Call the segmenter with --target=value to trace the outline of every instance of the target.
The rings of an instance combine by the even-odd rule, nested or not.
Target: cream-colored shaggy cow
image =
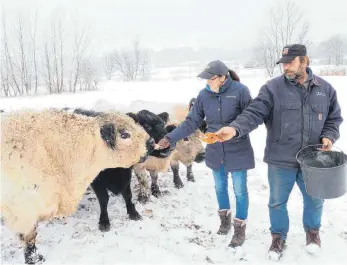
[[[24,111],[16,113],[1,115],[1,213],[5,220],[5,224],[14,232],[19,234],[20,238],[25,244],[24,254],[26,263],[35,263],[44,260],[43,256],[37,253],[35,243],[37,223],[55,217],[67,216],[74,213],[88,186],[102,169],[117,167],[129,167],[139,162],[148,152],[147,148],[151,145],[148,134],[127,115],[118,113],[107,114],[96,117],[87,117],[56,110],[45,110],[43,111]]]

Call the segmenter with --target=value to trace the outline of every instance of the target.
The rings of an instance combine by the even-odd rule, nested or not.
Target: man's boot
[[[319,230],[308,230],[306,233],[306,250],[311,254],[316,254],[319,250],[321,247],[321,242],[319,234]]]
[[[272,243],[269,249],[269,258],[272,260],[280,260],[283,255],[283,252],[285,248],[285,240],[281,239],[281,235],[276,233],[271,233],[272,237]]]
[[[229,210],[220,210],[218,211],[221,222],[219,229],[217,232],[217,234],[222,235],[227,235],[231,228],[231,211]]]
[[[246,221],[247,220],[243,220],[236,218],[234,218],[234,233],[231,241],[229,245],[229,247],[235,248],[240,246],[244,243],[245,239]]]

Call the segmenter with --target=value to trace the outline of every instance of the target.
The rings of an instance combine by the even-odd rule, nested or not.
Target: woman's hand
[[[158,143],[159,149],[164,149],[170,146],[170,144],[169,140],[165,137],[161,139]]]

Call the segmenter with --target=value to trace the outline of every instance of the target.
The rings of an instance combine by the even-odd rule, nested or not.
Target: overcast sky
[[[200,47],[218,47],[236,50],[254,45],[259,37],[259,28],[267,23],[269,7],[282,0],[134,0],[0,0],[7,19],[11,19],[20,11],[26,15],[34,14],[37,9],[40,24],[47,24],[52,17],[57,16],[63,17],[69,28],[78,25],[91,25],[91,31],[94,38],[102,50],[115,46],[126,46],[136,37],[140,38],[143,45],[156,49],[185,46]],[[301,0],[296,2],[305,10],[305,17],[310,23],[310,38],[315,42],[321,41],[336,33],[347,34],[347,0]]]

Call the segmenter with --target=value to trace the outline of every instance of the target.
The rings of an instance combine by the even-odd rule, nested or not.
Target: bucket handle
[[[298,159],[298,155],[304,150],[309,147],[313,147],[322,146],[323,149],[324,147],[324,145],[322,144],[318,144],[314,145],[308,145],[297,152],[296,156],[296,160],[299,161]],[[338,149],[339,149],[339,150],[343,155],[344,157],[345,155],[345,154],[342,149],[339,148],[335,146],[333,146],[328,150],[325,151],[332,151],[330,150],[334,148]],[[315,149],[319,150],[318,148]]]

